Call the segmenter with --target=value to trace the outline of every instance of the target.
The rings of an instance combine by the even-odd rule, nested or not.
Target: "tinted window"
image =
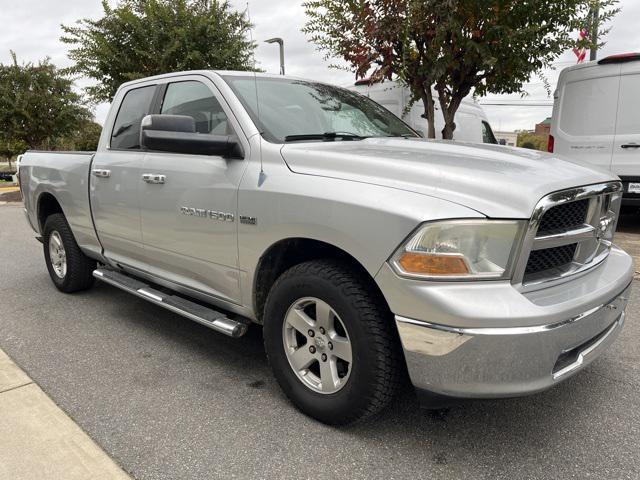
[[[579,136],[588,135],[610,135],[614,133],[616,117],[619,77],[603,77],[568,83],[564,89],[562,100],[560,116],[560,129],[567,134]]]
[[[139,141],[141,119],[149,113],[151,103],[155,90],[155,85],[131,90],[126,93],[119,110],[115,121],[110,144],[112,149],[135,149],[140,148]]]
[[[227,117],[218,101],[213,95],[210,89],[199,81],[186,81],[169,84],[166,91],[161,110],[161,114],[184,115],[190,116],[194,118],[196,125],[196,131],[200,133],[208,133],[224,135],[232,133],[230,129]]]

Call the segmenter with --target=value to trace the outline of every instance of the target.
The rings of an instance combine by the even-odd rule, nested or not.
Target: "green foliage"
[[[97,148],[99,140],[102,130],[102,126],[94,121],[90,120],[84,120],[72,131],[66,136],[59,140],[53,148],[57,150],[95,151]]]
[[[107,1],[102,1],[104,16],[98,20],[84,19],[77,22],[76,26],[62,26],[64,34],[61,40],[71,46],[69,56],[75,63],[72,71],[96,80],[97,84],[87,88],[88,97],[98,102],[111,100],[117,89],[122,83],[144,77],[173,71],[206,69],[254,70],[253,54],[255,43],[246,39],[247,33],[251,26],[244,13],[233,11],[227,1],[211,0],[123,0],[114,8],[110,7]]]
[[[519,147],[538,150],[541,151],[546,151],[547,147],[548,137],[545,135],[538,135],[525,131],[519,131],[517,139],[517,146]]]
[[[587,38],[578,42],[578,46],[589,49],[597,48],[598,49],[602,48],[607,43],[602,39],[611,31],[611,26],[607,26],[614,16],[618,14],[622,9],[618,6],[620,0],[586,0],[589,10],[589,15],[587,16],[586,23],[583,27],[587,30]]]
[[[429,123],[433,124],[432,86],[437,92],[444,121],[443,138],[451,139],[455,128],[454,116],[463,98],[472,93],[478,96],[521,92],[524,83],[547,67],[562,53],[575,45],[574,33],[587,19],[589,0],[310,0],[304,3],[308,19],[304,30],[326,55],[344,58],[358,78],[373,70],[373,78],[391,78],[395,74],[411,88],[413,100],[422,98]]]
[[[91,113],[85,106],[80,95],[73,91],[71,79],[60,71],[46,59],[35,64],[29,63],[19,65],[15,55],[12,51],[12,63],[7,65],[0,64],[0,156],[11,158],[29,149],[45,149],[54,147],[61,138],[69,134],[91,118]]]

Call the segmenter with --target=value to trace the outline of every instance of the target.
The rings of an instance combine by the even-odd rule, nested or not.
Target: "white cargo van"
[[[566,68],[561,72],[555,94],[550,137],[548,147],[549,151],[608,169],[620,177],[624,185],[623,205],[640,207],[640,53],[609,56],[600,60]]]
[[[345,87],[367,96],[389,110],[408,124],[426,138],[427,126],[427,120],[423,118],[424,108],[421,101],[416,102],[409,111],[405,113],[405,107],[408,103],[411,96],[408,89],[397,82],[383,82],[371,83],[369,79],[358,80],[354,85]],[[479,143],[498,143],[492,130],[485,112],[473,99],[464,99],[455,116],[456,127],[453,140]],[[436,104],[436,122],[435,126],[436,138],[442,138],[441,132],[444,126],[444,122],[435,92],[434,97]]]

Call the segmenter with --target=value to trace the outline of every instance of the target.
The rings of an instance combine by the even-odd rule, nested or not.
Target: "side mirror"
[[[191,116],[177,115],[154,115],[146,115],[141,122],[140,139],[141,148],[158,151],[192,154],[224,156],[234,158],[244,158],[243,150],[237,138],[232,135],[219,135],[196,133],[195,121]]]

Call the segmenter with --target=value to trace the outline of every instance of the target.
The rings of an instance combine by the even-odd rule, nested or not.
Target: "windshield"
[[[297,141],[321,141],[354,140],[369,137],[398,137],[403,136],[418,137],[417,133],[386,109],[368,98],[345,89],[311,81],[281,78],[227,75],[223,77],[241,101],[267,141],[278,143]]]

